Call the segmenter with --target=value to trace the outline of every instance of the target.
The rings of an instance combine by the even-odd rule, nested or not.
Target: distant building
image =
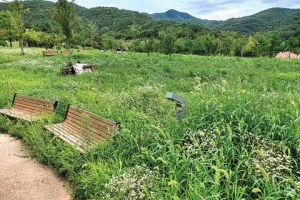
[[[285,52],[281,52],[277,54],[275,58],[282,59],[300,59],[300,54],[298,55],[293,53],[289,51]]]

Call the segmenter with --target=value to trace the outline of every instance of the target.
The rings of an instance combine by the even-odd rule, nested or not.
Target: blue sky
[[[300,9],[300,0],[150,0],[146,1],[138,0],[75,0],[75,3],[81,6],[88,8],[101,6],[114,7],[121,9],[131,10],[141,12],[145,12],[150,14],[155,13],[165,12],[170,9],[174,9],[179,11],[188,13],[194,16],[202,19],[217,20],[223,20],[251,15],[266,9],[274,7],[291,8],[296,8]]]

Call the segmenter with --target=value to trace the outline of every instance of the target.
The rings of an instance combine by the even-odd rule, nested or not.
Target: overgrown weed
[[[62,175],[66,176],[73,183],[73,197],[80,199],[127,199],[261,199],[272,198],[295,199],[299,198],[299,167],[300,163],[299,118],[299,66],[298,62],[289,62],[264,58],[242,59],[219,57],[203,57],[187,55],[174,55],[170,57],[155,54],[151,55],[130,53],[118,55],[111,52],[107,54],[93,49],[67,56],[42,57],[41,48],[28,51],[24,57],[19,56],[18,50],[1,49],[0,54],[9,54],[6,58],[0,62],[0,85],[0,106],[5,107],[10,105],[14,93],[20,93],[59,101],[54,118],[31,124],[12,120],[0,115],[0,130],[9,132],[15,136],[24,139],[34,151],[34,156],[40,161],[50,166]],[[121,122],[121,128],[112,140],[99,145],[83,154],[43,129],[43,124],[61,121],[64,117],[68,103],[109,119]],[[94,73],[75,76],[61,76],[60,69],[66,65],[69,60],[92,64],[96,67]],[[186,116],[181,122],[176,120],[175,103],[164,97],[169,90],[187,99]]]

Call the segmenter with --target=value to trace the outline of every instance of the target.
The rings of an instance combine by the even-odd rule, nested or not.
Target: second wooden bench
[[[43,56],[49,56],[58,55],[58,51],[54,50],[46,50],[48,51],[43,51]]]
[[[89,148],[97,145],[97,143],[113,137],[113,134],[118,124],[118,123],[99,116],[92,113],[75,107],[69,104],[65,118],[63,122],[43,126],[53,134],[57,136],[64,141],[75,147],[83,153]]]

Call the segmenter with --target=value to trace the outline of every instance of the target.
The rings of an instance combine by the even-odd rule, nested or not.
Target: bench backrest
[[[81,140],[86,142],[87,143],[92,146],[98,143],[100,139],[102,142],[106,139],[111,138],[113,137],[113,133],[117,125],[117,123],[115,122],[99,116],[90,112],[80,109],[77,108],[71,105],[69,105],[67,113],[65,119],[63,123],[65,127],[72,131],[74,133],[75,133],[77,138],[81,138]]]
[[[35,114],[52,114],[53,110],[55,109],[57,105],[57,101],[55,101],[28,96],[23,95],[15,93],[14,98],[12,104],[12,108],[19,110],[21,110],[28,113]]]
[[[52,50],[46,50],[48,51],[43,51],[43,55],[45,56],[58,55],[58,51]]]

